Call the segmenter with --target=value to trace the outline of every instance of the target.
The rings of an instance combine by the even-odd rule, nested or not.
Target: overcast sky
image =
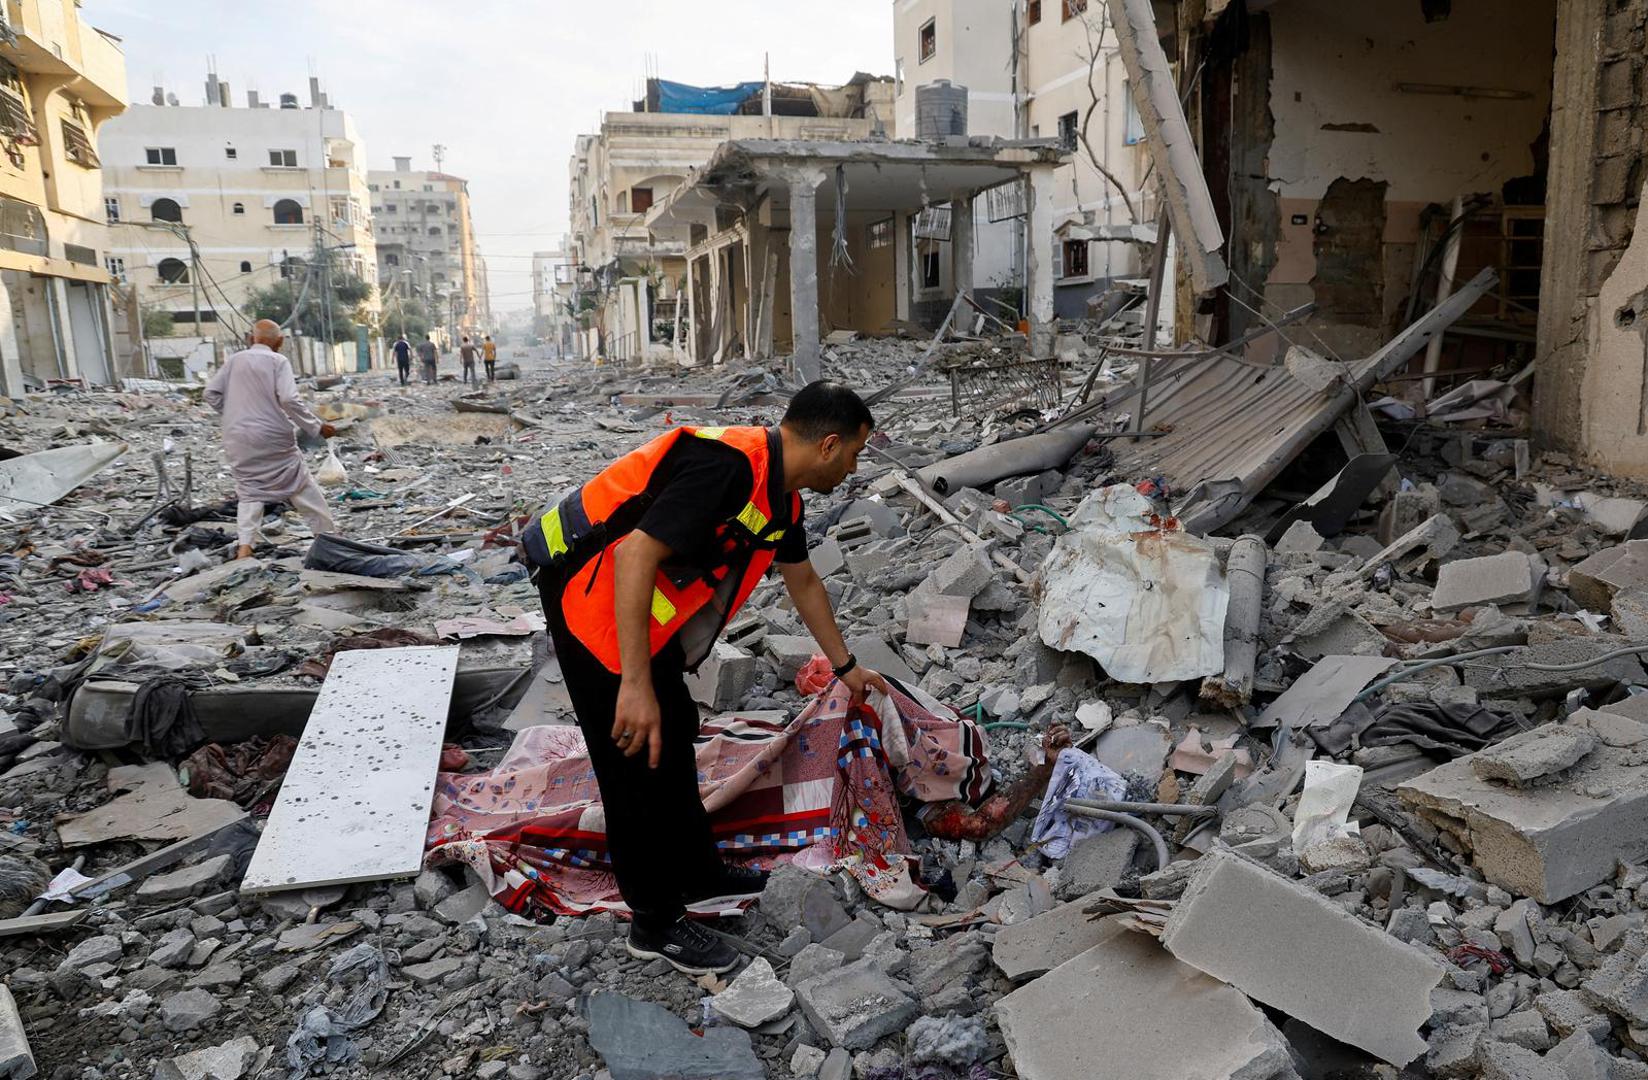
[[[319,74],[334,103],[350,112],[365,140],[370,168],[393,168],[392,156],[412,154],[415,168],[432,168],[431,145],[446,145],[445,170],[468,178],[482,250],[488,260],[495,311],[500,314],[530,306],[530,254],[557,247],[567,227],[567,167],[575,135],[598,130],[601,112],[627,110],[642,91],[650,60],[662,78],[714,85],[761,79],[764,54],[770,53],[774,80],[843,83],[856,71],[893,74],[892,0],[833,0],[815,5],[785,0],[632,0],[593,3],[547,0],[285,0],[275,3],[235,0],[86,0],[83,13],[91,23],[123,38],[132,101],[146,102],[158,82],[189,106],[202,104],[209,56],[241,106],[250,87],[271,101],[282,91],[296,92],[307,105],[307,78]]]

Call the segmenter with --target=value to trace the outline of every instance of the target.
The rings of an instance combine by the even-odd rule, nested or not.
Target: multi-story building
[[[679,303],[693,238],[687,229],[650,232],[644,220],[648,210],[678,187],[692,169],[703,166],[724,141],[751,138],[849,140],[893,133],[892,80],[863,76],[842,87],[747,82],[726,88],[702,88],[650,78],[646,100],[636,102],[633,111],[606,113],[599,133],[578,136],[569,166],[571,235],[567,253],[574,263],[580,295],[582,355],[623,360],[670,354],[684,333],[684,305]]]
[[[83,21],[76,0],[14,0],[0,8],[0,193],[0,390],[13,395],[60,378],[103,384],[136,372],[117,359],[113,346],[110,274],[103,265],[110,243],[103,216],[104,178],[98,149],[102,127],[125,108],[125,62],[116,41]]]
[[[333,106],[312,79],[309,108],[300,108],[295,94],[282,94],[274,105],[248,93],[245,108],[231,105],[228,85],[209,75],[203,106],[180,106],[159,87],[150,105],[135,105],[105,129],[104,152],[109,177],[102,210],[117,235],[109,263],[114,275],[136,287],[143,306],[169,311],[181,334],[199,325],[201,334],[232,345],[248,323],[242,310],[252,293],[283,280],[307,282],[309,295],[320,296],[331,283],[330,274],[311,274],[311,266],[324,250],[333,269],[350,272],[374,288],[364,307],[369,319],[376,318],[378,266],[362,140],[349,114]]]
[[[555,357],[577,356],[576,323],[574,308],[576,280],[572,262],[564,247],[558,251],[535,252],[532,257],[533,319],[532,334],[541,340]]]
[[[1141,274],[1145,266],[1138,246],[1129,239],[1110,241],[1092,238],[1126,234],[1126,227],[1151,224],[1156,213],[1153,185],[1143,183],[1149,163],[1138,113],[1132,104],[1114,36],[1098,3],[1084,0],[912,0],[895,0],[896,108],[900,131],[918,133],[917,98],[934,87],[965,91],[967,133],[1012,139],[1057,138],[1073,155],[1055,179],[1055,305],[1060,316],[1081,317],[1088,299],[1114,279]],[[976,283],[980,290],[1022,285],[1024,263],[1022,202],[1000,197],[976,206]],[[931,259],[937,273],[917,283],[918,309],[943,312],[953,291],[947,259]],[[944,240],[917,234],[916,244],[933,247]]]
[[[410,157],[396,157],[393,171],[373,170],[369,175],[372,212],[377,231],[379,274],[388,296],[416,297],[428,307],[434,324],[452,339],[489,332],[492,327],[485,264],[480,254],[472,220],[468,181],[440,171],[413,171]]]

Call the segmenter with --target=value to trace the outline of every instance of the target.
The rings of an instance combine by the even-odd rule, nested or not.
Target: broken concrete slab
[[[1616,594],[1648,586],[1648,540],[1633,540],[1594,553],[1570,569],[1568,576],[1569,595],[1576,603],[1589,610],[1598,612],[1609,611]]]
[[[792,682],[801,669],[808,663],[817,652],[817,646],[811,637],[800,635],[769,634],[762,641],[762,646],[770,660],[775,664],[780,678],[786,682]]]
[[[1373,679],[1385,673],[1398,662],[1394,659],[1378,656],[1326,656],[1293,683],[1283,694],[1270,704],[1251,726],[1256,729],[1268,729],[1281,726],[1294,731],[1313,726],[1324,726],[1337,720]]]
[[[1098,943],[1047,974],[1005,996],[996,1006],[996,1016],[1020,1080],[1277,1080],[1295,1077],[1286,1042],[1266,1017],[1244,994],[1173,958],[1148,936],[1127,930],[1118,916],[1100,922]],[[1161,1038],[1140,1038],[1142,1032],[1163,1033]]]
[[[1211,543],[1162,521],[1151,501],[1128,485],[1114,485],[1090,494],[1070,517],[1070,530],[1058,537],[1041,570],[1044,587],[1037,624],[1042,641],[1051,648],[1083,652],[1097,660],[1111,678],[1122,682],[1157,683],[1221,674],[1224,667],[1224,634],[1229,595],[1224,573]]]
[[[958,647],[963,640],[972,602],[969,597],[930,592],[911,593],[907,603],[909,613],[906,632],[906,642],[920,645],[937,645],[948,648]]]
[[[1590,663],[1622,647],[1618,637],[1598,636],[1578,637],[1519,648],[1512,652],[1460,661],[1459,669],[1464,684],[1474,688],[1484,697],[1562,697],[1579,687],[1598,689],[1618,683],[1628,685],[1643,683],[1645,677],[1642,662],[1634,655],[1615,656],[1605,661]],[[1535,664],[1558,668],[1586,663],[1568,670],[1540,670]]]
[[[1447,971],[1441,958],[1387,935],[1317,892],[1248,861],[1227,849],[1210,852],[1169,918],[1161,942],[1177,958],[1328,1035],[1402,1067],[1425,1052],[1425,1043],[1416,1033],[1431,1017],[1430,993]],[[1336,969],[1356,972],[1356,978],[1323,979],[1302,957],[1330,958]]]
[[[95,442],[42,450],[0,461],[0,508],[11,510],[29,510],[53,504],[83,484],[124,454],[129,448],[125,442],[106,443]]]
[[[911,686],[919,681],[916,674],[895,648],[879,635],[868,634],[851,637],[847,642],[849,650],[864,667]]]
[[[1123,776],[1132,773],[1153,777],[1160,775],[1163,765],[1172,749],[1171,734],[1166,726],[1155,721],[1113,728],[1101,735],[1093,751],[1093,756],[1110,769]]]
[[[613,1080],[658,1080],[661,1076],[687,1080],[766,1080],[767,1072],[752,1048],[750,1033],[729,1025],[705,1027],[702,1036],[695,1035],[683,1020],[657,1004],[634,1000],[618,993],[593,994],[583,1005],[591,1045],[602,1058]]]
[[[815,1030],[829,1039],[835,1046],[850,1050],[865,1050],[882,1038],[902,1029],[919,1011],[916,1001],[872,959],[864,959],[801,983],[796,989],[801,1008]]]
[[[1101,889],[1114,888],[1123,882],[1131,871],[1141,835],[1131,828],[1117,828],[1077,840],[1060,866],[1060,878],[1056,893],[1060,899],[1072,900],[1086,896]]]
[[[735,709],[743,704],[757,681],[759,673],[757,660],[752,654],[737,646],[718,640],[697,672],[687,675],[686,682],[694,700],[706,707],[720,711]]]
[[[1416,526],[1366,561],[1360,571],[1361,576],[1369,577],[1381,566],[1406,558],[1422,550],[1428,560],[1439,559],[1453,549],[1461,537],[1457,527],[1446,514],[1438,514]]]
[[[1599,739],[1593,731],[1562,724],[1545,724],[1531,731],[1520,733],[1471,755],[1471,767],[1476,776],[1484,780],[1499,781],[1518,787],[1527,787],[1537,780],[1558,774],[1577,764],[1598,745]],[[1613,727],[1612,717],[1602,721],[1605,727]]]
[[[56,819],[58,835],[65,848],[125,839],[184,841],[246,817],[242,808],[227,800],[193,798],[179,784],[171,767],[160,761],[138,766],[119,766],[108,771],[109,790],[125,793],[93,810]]]
[[[1038,977],[1100,943],[1106,936],[1100,922],[1083,913],[1092,900],[1084,896],[1024,921],[1005,926],[994,935],[991,956],[993,963],[1010,980],[1021,981]],[[1097,840],[1112,835],[1107,833],[1090,839]],[[1115,830],[1128,833],[1132,830]]]
[[[36,1075],[35,1060],[12,993],[6,985],[0,982],[0,1077],[14,1078],[18,1080],[25,1080]]]
[[[710,998],[710,1003],[716,1014],[746,1029],[755,1028],[786,1015],[795,999],[795,992],[778,979],[770,962],[764,958],[757,957],[741,972],[726,989]]]
[[[154,1080],[241,1080],[259,1056],[261,1048],[256,1040],[248,1036],[242,1036],[222,1044],[201,1049],[160,1063],[154,1072]]]
[[[232,856],[225,854],[205,860],[194,866],[170,873],[156,875],[143,881],[135,894],[139,903],[165,903],[201,894],[221,883],[229,874],[232,864]]]
[[[1457,849],[1469,853],[1486,880],[1544,904],[1554,904],[1610,878],[1618,862],[1635,863],[1648,858],[1648,766],[1641,765],[1638,747],[1610,747],[1593,726],[1594,710],[1578,709],[1564,723],[1599,737],[1572,779],[1520,788],[1478,775],[1472,754],[1452,761],[1404,783],[1396,790],[1399,797],[1447,835]],[[1596,722],[1601,731],[1611,731],[1612,721],[1608,717]]]
[[[1482,605],[1529,604],[1537,602],[1539,589],[1543,579],[1543,563],[1520,551],[1507,551],[1494,556],[1450,561],[1441,565],[1431,603],[1433,611],[1449,612]]]

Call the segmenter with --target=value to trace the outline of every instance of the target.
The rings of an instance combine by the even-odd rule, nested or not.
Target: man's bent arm
[[[615,615],[620,663],[620,688],[612,735],[627,755],[647,750],[649,765],[656,768],[661,754],[661,716],[652,680],[649,622],[651,615],[652,596],[659,567],[671,553],[671,547],[637,529],[617,545],[613,553],[615,564]]]
[[[833,668],[846,663],[849,653],[835,617],[827,590],[810,562],[779,565],[784,582],[798,613]]]

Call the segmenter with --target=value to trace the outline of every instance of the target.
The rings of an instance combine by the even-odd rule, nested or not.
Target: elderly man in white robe
[[[331,438],[336,430],[316,417],[299,397],[290,362],[278,352],[285,338],[277,323],[262,319],[253,326],[251,347],[233,354],[207,384],[204,400],[221,414],[224,450],[234,476],[238,505],[238,560],[249,557],[259,536],[266,503],[287,502],[295,508],[316,534],[336,531],[323,492],[309,472],[297,442],[297,431]]]

